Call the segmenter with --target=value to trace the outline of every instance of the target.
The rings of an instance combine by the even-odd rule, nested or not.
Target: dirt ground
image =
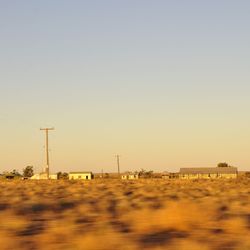
[[[250,179],[240,178],[236,180],[207,180],[191,181],[154,179],[129,181],[113,180],[67,181],[45,181],[19,180],[0,181],[0,249],[47,249],[104,249],[108,250],[158,249],[194,250],[219,249],[233,249],[246,250],[250,249]]]

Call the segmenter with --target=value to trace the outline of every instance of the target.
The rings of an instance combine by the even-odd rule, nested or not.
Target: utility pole
[[[115,156],[117,160],[118,176],[119,179],[120,177],[120,155],[115,155]]]
[[[47,175],[47,179],[49,179],[49,146],[48,133],[50,130],[54,130],[54,128],[41,128],[39,129],[45,131],[46,137],[46,167],[45,171]]]

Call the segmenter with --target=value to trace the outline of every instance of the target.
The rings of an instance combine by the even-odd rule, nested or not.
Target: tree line
[[[13,178],[20,178],[24,177],[28,178],[34,175],[34,171],[33,166],[26,166],[23,170],[23,171],[24,172],[20,173],[15,169],[11,171],[4,171],[1,175],[4,177],[12,179]]]
[[[23,169],[22,173],[20,173],[15,169],[11,171],[5,171],[0,175],[3,177],[9,179],[27,178],[29,178],[33,176],[34,174],[34,167],[32,166],[27,166]],[[68,173],[64,172],[58,172],[57,175],[58,179],[68,179]]]

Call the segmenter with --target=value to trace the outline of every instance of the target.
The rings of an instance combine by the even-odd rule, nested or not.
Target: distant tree
[[[24,169],[23,170],[23,176],[26,177],[30,177],[34,175],[34,173],[33,166],[28,166]]]
[[[138,173],[139,176],[142,177],[145,175],[146,171],[147,170],[141,169]]]
[[[22,176],[18,171],[14,169],[15,170],[10,171],[12,172],[6,171],[5,170],[1,176],[2,178],[11,179],[17,179],[21,177]]]
[[[12,174],[14,176],[20,177],[21,175],[18,171],[14,169],[15,170],[13,170],[9,173]]]
[[[146,174],[146,178],[153,178],[153,171],[151,170],[149,171],[147,171]]]
[[[68,173],[64,172],[65,173],[59,172],[57,174],[58,179],[68,179]]]
[[[220,163],[216,166],[219,167],[228,167],[230,166],[226,163]]]
[[[143,169],[141,169],[138,173],[141,178],[153,178],[153,171],[152,170],[148,171],[147,171]]]

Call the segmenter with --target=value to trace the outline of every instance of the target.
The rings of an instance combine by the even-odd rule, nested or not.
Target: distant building
[[[94,178],[94,176],[92,172],[70,172],[69,175],[69,179],[72,180],[89,180]]]
[[[41,179],[40,178],[40,174],[34,174],[34,175],[30,177],[30,179],[37,180]]]
[[[139,175],[137,174],[132,174],[128,173],[130,174],[123,174],[121,177],[121,179],[125,179],[123,180],[128,179],[130,180],[135,179],[139,179]]]
[[[177,173],[165,173],[160,177],[163,179],[178,179],[179,178],[179,174]]]
[[[165,174],[160,177],[163,179],[170,179],[170,175],[169,174]]]
[[[58,175],[56,174],[50,174],[49,177],[49,179],[57,180],[58,179]]]
[[[47,174],[47,172],[44,172],[39,174],[39,178],[44,180],[48,179]]]
[[[233,167],[217,167],[213,168],[180,168],[179,177],[181,179],[208,179],[227,178],[225,179],[237,178],[238,174],[238,172],[237,168]]]
[[[48,179],[47,177],[47,173],[43,172],[44,173],[35,174],[29,179],[38,180],[46,180]],[[58,179],[57,174],[49,174],[49,179],[51,179],[55,180]]]

